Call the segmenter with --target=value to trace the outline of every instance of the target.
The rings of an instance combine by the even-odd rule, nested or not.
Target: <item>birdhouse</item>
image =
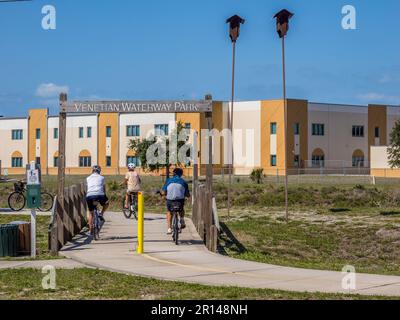
[[[227,19],[226,23],[229,23],[230,25],[230,37],[232,41],[232,42],[236,42],[239,36],[240,32],[240,25],[245,23],[245,20],[238,16],[239,15],[235,15]]]
[[[277,13],[274,17],[277,21],[277,31],[279,35],[280,39],[281,38],[285,37],[289,29],[289,21],[293,16],[294,14],[285,9]]]

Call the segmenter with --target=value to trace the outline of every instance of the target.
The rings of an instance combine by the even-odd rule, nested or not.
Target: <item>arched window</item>
[[[23,157],[21,152],[17,151],[16,151],[12,153],[11,158],[11,164],[12,168],[22,168],[23,166]]]
[[[80,152],[79,157],[79,167],[91,167],[92,165],[91,155],[89,151],[88,150],[84,150]]]
[[[362,151],[358,149],[354,151],[352,158],[352,166],[355,167],[364,167],[365,163],[365,157],[363,151]]]
[[[314,167],[318,167],[318,168],[326,166],[325,165],[325,156],[323,150],[319,148],[318,148],[314,150],[312,154],[312,166]]]

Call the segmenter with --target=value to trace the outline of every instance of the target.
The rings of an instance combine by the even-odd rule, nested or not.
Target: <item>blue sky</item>
[[[400,42],[398,37],[400,29],[400,2],[396,0],[351,0],[347,1],[331,0],[267,0],[148,0],[144,1],[128,0],[35,0],[31,2],[13,4],[0,3],[0,114],[7,116],[26,115],[28,108],[47,107],[56,114],[58,90],[67,90],[71,99],[186,99],[201,98],[207,93],[212,93],[215,100],[228,100],[230,95],[231,47],[225,19],[236,13],[246,19],[237,47],[237,100],[273,99],[281,96],[281,48],[272,17],[279,9],[286,8],[295,13],[287,40],[287,75],[288,97],[320,102],[359,104],[375,103],[400,104]],[[41,28],[42,7],[48,4],[54,5],[57,11],[57,30],[46,31]],[[343,30],[341,26],[342,7],[348,4],[355,6],[357,13],[357,30]]]

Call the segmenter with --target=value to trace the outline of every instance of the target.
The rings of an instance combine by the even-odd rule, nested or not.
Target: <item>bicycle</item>
[[[123,199],[123,204],[122,202],[123,208],[123,213],[126,218],[129,219],[133,216],[132,215],[134,216],[135,220],[138,220],[138,214],[137,216],[138,210],[138,193],[136,192],[130,192],[129,195],[129,206],[127,209],[125,206],[125,199]]]
[[[179,243],[179,235],[181,232],[181,225],[180,220],[181,215],[183,212],[184,208],[182,203],[177,201],[173,201],[175,202],[172,202],[170,208],[170,212],[172,216],[172,237],[175,244],[178,245]]]
[[[95,208],[93,212],[93,222],[92,235],[95,241],[99,240],[99,236],[101,228],[100,211],[98,208],[98,207],[100,203],[96,201],[94,201],[93,205],[94,203]]]
[[[26,204],[26,195],[25,197],[26,189],[26,183],[22,181],[17,181],[19,182],[14,183],[14,192],[9,195],[8,200],[8,204],[10,209],[15,212],[18,212],[24,209]],[[54,199],[52,195],[46,192],[41,192],[41,205],[38,209],[42,212],[47,212],[52,210],[53,206]]]

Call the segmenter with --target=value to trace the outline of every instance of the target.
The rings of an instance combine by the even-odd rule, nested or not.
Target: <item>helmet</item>
[[[180,178],[183,174],[183,170],[180,168],[175,168],[173,171],[174,176],[179,176]]]
[[[101,167],[97,165],[95,165],[94,167],[93,165],[92,171],[93,173],[97,173],[100,174],[101,172]]]
[[[129,163],[128,165],[128,169],[135,169],[136,167],[137,166],[133,163]]]

